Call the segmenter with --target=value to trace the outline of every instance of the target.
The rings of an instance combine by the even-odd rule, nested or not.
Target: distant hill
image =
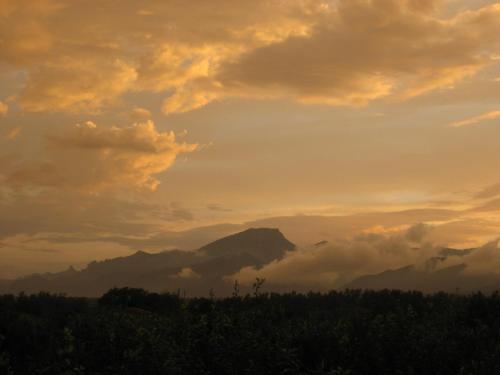
[[[379,290],[388,289],[411,290],[417,290],[425,292],[435,292],[439,291],[455,293],[464,293],[476,291],[490,292],[496,290],[500,287],[500,279],[498,275],[490,274],[470,274],[466,272],[467,265],[464,263],[440,269],[422,268],[418,268],[412,265],[393,270],[387,270],[378,274],[362,276],[344,285],[344,288],[351,289],[364,289]]]
[[[436,271],[419,270],[412,265],[393,270],[387,270],[378,274],[362,276],[344,286],[350,289],[371,289],[375,290],[390,289],[413,290],[418,290],[428,292],[439,290],[455,291],[459,287],[458,282],[461,273],[466,266],[462,264],[460,265],[451,267]]]
[[[448,258],[453,257],[461,258],[474,252],[477,249],[463,249],[443,248],[438,254],[438,256],[430,258],[422,265],[418,267],[411,265],[392,270],[387,270],[377,274],[361,276],[344,285],[343,288],[352,289],[364,289],[379,290],[388,289],[411,290],[417,290],[425,292],[434,292],[438,291],[451,292],[461,292],[465,293],[480,290],[485,292],[489,292],[500,289],[500,279],[498,275],[494,274],[475,274],[467,273],[467,264],[463,263],[448,267],[440,268],[440,264]]]
[[[250,266],[259,267],[275,259],[279,259],[288,251],[295,250],[295,245],[286,239],[278,229],[262,228],[253,228],[225,237],[192,251],[173,250],[154,254],[139,251],[129,256],[116,258],[98,262],[94,261],[81,271],[77,271],[71,267],[65,271],[57,273],[36,274],[10,281],[0,281],[0,291],[16,293],[21,292],[31,293],[43,291],[79,296],[98,296],[113,287],[139,287],[154,291],[179,291],[194,295],[207,295],[210,289],[214,289],[218,294],[225,295],[231,293],[232,285],[223,280],[224,276],[232,274],[243,267]]]

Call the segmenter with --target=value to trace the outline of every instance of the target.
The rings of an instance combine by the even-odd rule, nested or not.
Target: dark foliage
[[[278,374],[500,374],[500,295],[486,296],[480,293],[466,296],[443,294],[425,295],[418,292],[385,291],[379,292],[346,291],[323,294],[266,294],[257,292],[250,296],[221,299],[209,298],[182,299],[179,295],[147,293],[144,289],[112,289],[98,300],[71,298],[46,294],[10,296],[0,296],[0,374]]]

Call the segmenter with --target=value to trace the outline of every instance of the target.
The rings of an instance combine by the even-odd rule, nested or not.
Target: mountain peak
[[[290,251],[295,249],[295,245],[286,239],[279,229],[275,228],[251,228],[246,230],[223,238],[215,241],[199,249],[199,250],[207,255],[212,256],[230,255],[246,253],[251,254],[261,261],[265,263],[283,256],[286,251]]]
[[[149,253],[145,252],[141,250],[136,251],[132,256],[135,257],[142,257],[152,255]]]

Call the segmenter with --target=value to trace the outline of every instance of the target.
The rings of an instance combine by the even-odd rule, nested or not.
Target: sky
[[[422,222],[430,228],[429,241],[444,246],[475,247],[497,238],[500,229],[500,2],[485,0],[223,0],[164,1],[0,0],[0,279],[44,271],[55,271],[90,261],[131,254],[140,248],[150,251],[199,245],[242,226],[267,225],[280,227],[290,239],[303,246],[324,239],[353,237],[362,233],[400,233]]]

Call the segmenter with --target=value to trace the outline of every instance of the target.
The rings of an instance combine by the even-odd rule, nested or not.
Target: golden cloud
[[[500,118],[500,111],[492,111],[476,116],[462,120],[456,121],[449,124],[450,127],[460,127],[479,124],[478,123],[499,118]]]
[[[466,12],[448,20],[439,18],[439,14],[431,11],[433,2],[361,0],[339,1],[337,11],[331,14],[325,21],[318,24],[310,35],[289,38],[281,42],[255,49],[243,55],[234,62],[222,66],[217,78],[225,87],[242,93],[254,91],[292,97],[303,102],[314,102],[335,105],[362,105],[383,97],[407,98],[420,95],[433,90],[449,87],[468,76],[473,75],[485,65],[495,60],[491,56],[498,47],[498,43],[491,36],[499,31],[500,6],[491,6],[475,11]]]
[[[126,91],[148,91],[185,90],[192,80],[213,75],[221,60],[231,58],[248,49],[285,39],[289,36],[307,33],[317,13],[322,11],[323,2],[304,0],[288,3],[277,0],[258,0],[253,2],[220,0],[208,3],[201,0],[188,2],[172,1],[166,2],[146,1],[138,3],[130,2],[117,7],[115,2],[109,0],[99,1],[99,13],[87,1],[45,0],[35,3],[28,1],[4,1],[0,2],[0,46],[2,53],[0,61],[28,74],[24,88],[17,94],[20,105],[26,111],[95,111],[111,103]]]
[[[439,11],[441,0],[340,0],[336,2],[305,0],[287,1],[275,0],[239,1],[219,0],[208,2],[200,0],[185,2],[180,1],[127,3],[117,7],[115,1],[100,0],[98,13],[84,1],[40,1],[34,6],[30,1],[4,1],[0,5],[0,44],[3,62],[28,75],[23,88],[15,94],[22,109],[26,111],[97,111],[113,103],[126,92],[165,92],[167,96],[162,109],[167,113],[185,112],[226,97],[289,98],[306,103],[322,103],[330,105],[363,105],[381,98],[405,99],[439,89],[449,88],[494,61],[498,54],[500,26],[500,4],[485,6],[476,10],[462,11],[448,19]]]
[[[98,191],[114,188],[123,188],[130,187],[151,190],[155,190],[160,182],[154,177],[170,168],[179,154],[192,152],[197,149],[197,144],[177,143],[174,132],[159,132],[152,121],[136,124],[126,127],[99,127],[91,121],[78,125],[65,134],[48,136],[47,154],[43,162],[26,162],[10,167],[4,177],[8,183],[23,186],[45,186],[62,188],[67,187],[85,191]]]
[[[7,115],[8,111],[8,105],[5,103],[1,101],[0,102],[0,117],[2,117],[6,115]]]
[[[134,69],[121,60],[105,61],[94,59],[77,60],[64,57],[60,61],[42,66],[32,72],[24,89],[20,95],[18,101],[22,109],[31,112],[50,111],[78,111],[93,112],[110,103],[130,88],[137,77]]]

